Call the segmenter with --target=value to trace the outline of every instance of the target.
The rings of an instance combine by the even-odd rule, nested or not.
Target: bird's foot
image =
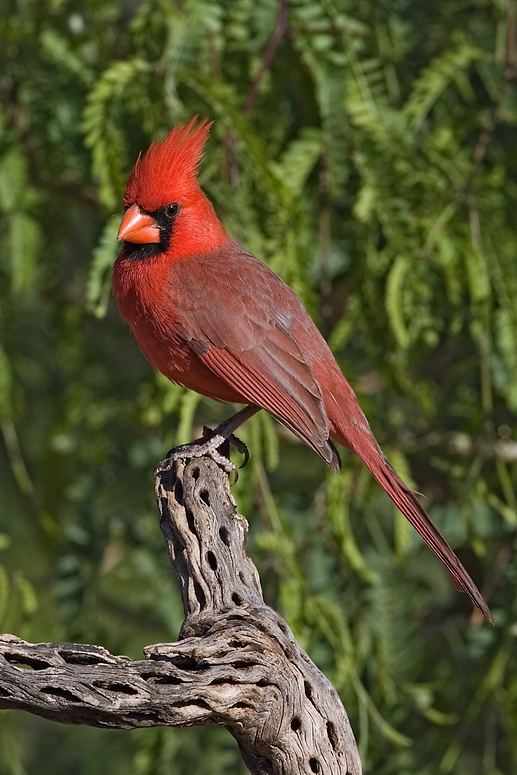
[[[246,444],[232,434],[225,435],[218,433],[219,427],[214,430],[204,427],[202,437],[190,443],[181,445],[170,450],[154,471],[155,477],[170,470],[176,461],[183,459],[190,459],[208,456],[227,473],[235,472],[235,483],[238,478],[238,469],[229,457],[229,448],[232,443],[240,453],[244,455],[244,461],[241,467],[247,464],[249,458],[249,454]],[[220,447],[225,447],[224,454],[219,451]]]

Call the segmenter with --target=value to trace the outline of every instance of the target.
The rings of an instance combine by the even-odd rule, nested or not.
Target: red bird
[[[375,439],[351,387],[341,372],[328,346],[292,289],[269,268],[234,242],[227,234],[197,182],[197,172],[211,123],[194,119],[185,125],[175,126],[164,141],[152,144],[144,156],[138,158],[125,189],[124,202],[126,210],[117,237],[125,243],[114,265],[113,286],[121,317],[129,323],[142,351],[151,364],[171,380],[216,400],[251,405],[248,416],[259,408],[265,409],[318,453],[336,473],[341,462],[331,439],[357,454],[389,496],[447,568],[455,584],[490,621],[494,621],[488,607],[474,583],[416,497],[391,467]]]

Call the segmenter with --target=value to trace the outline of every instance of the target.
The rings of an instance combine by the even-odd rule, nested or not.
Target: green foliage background
[[[403,476],[425,495],[430,513],[488,597],[495,617],[495,628],[471,618],[468,600],[454,591],[446,573],[356,460],[345,454],[343,472],[338,477],[264,415],[255,417],[244,431],[253,455],[234,492],[251,525],[250,550],[260,569],[267,600],[285,615],[299,640],[336,685],[350,714],[367,773],[407,775],[517,772],[517,561],[515,556],[517,455],[517,89],[515,63],[515,0],[290,0],[288,26],[249,115],[242,109],[277,20],[276,0],[4,0],[0,13],[0,573],[0,628],[33,640],[74,640],[99,643],[138,659],[144,644],[176,638],[182,619],[181,604],[163,546],[153,502],[151,471],[165,450],[225,416],[228,410],[171,385],[149,368],[109,297],[124,179],[140,150],[194,113],[216,119],[200,177],[229,233],[282,275],[300,295],[329,340],[385,451]],[[146,730],[128,733],[62,728],[23,714],[0,713],[0,772],[14,775],[243,773],[236,746],[224,730]]]

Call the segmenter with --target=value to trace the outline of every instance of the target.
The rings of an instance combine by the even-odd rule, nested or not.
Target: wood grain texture
[[[141,662],[113,655],[100,646],[58,643],[30,644],[12,635],[0,636],[0,708],[22,709],[61,723],[123,729],[150,726],[224,725],[238,741],[245,764],[256,775],[312,773],[360,775],[361,766],[351,727],[337,692],[297,643],[285,620],[264,603],[257,570],[246,554],[247,521],[237,513],[226,476],[211,459],[203,458],[186,463],[178,462],[171,471],[156,473],[156,494],[162,530],[180,585],[186,617],[177,643],[149,645]]]

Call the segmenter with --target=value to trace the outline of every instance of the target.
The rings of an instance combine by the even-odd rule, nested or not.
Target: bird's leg
[[[207,427],[203,427],[203,437],[187,444],[181,445],[169,451],[165,459],[159,463],[155,471],[155,475],[168,471],[178,459],[202,457],[209,456],[226,472],[237,471],[236,467],[229,458],[229,444],[233,444],[245,457],[245,465],[250,457],[246,446],[242,441],[235,437],[233,432],[252,416],[259,411],[259,406],[249,405],[223,422],[213,430]],[[225,454],[219,453],[219,447],[228,444],[228,450],[224,450]]]

